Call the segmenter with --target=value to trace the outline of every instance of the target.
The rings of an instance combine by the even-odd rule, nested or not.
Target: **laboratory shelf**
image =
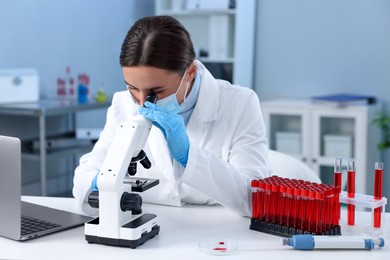
[[[70,154],[75,154],[84,153],[90,151],[93,147],[91,142],[91,145],[82,147],[66,148],[62,149],[50,150],[46,152],[47,158],[49,160],[54,157],[62,156],[66,156]],[[23,160],[27,160],[39,162],[40,160],[40,154],[37,152],[31,153],[23,152],[22,154],[22,158]]]
[[[204,63],[234,63],[234,58],[224,58],[218,59],[214,58],[200,57],[199,60]]]
[[[253,72],[255,52],[255,33],[257,1],[253,0],[237,0],[232,3],[225,3],[218,1],[221,5],[217,6],[218,3],[210,3],[214,1],[193,2],[182,0],[160,0],[155,2],[155,11],[156,15],[168,15],[174,17],[183,24],[190,34],[198,58],[216,78],[226,80],[232,83],[251,88],[253,87]]]
[[[180,16],[200,16],[219,15],[235,15],[236,13],[235,9],[219,10],[181,10],[179,11],[175,10],[171,10],[165,9],[167,10],[158,10],[157,14],[160,15]]]
[[[3,134],[13,135],[15,131],[9,130],[20,128],[18,132],[26,134],[30,137],[20,136],[22,143],[22,162],[25,166],[24,170],[22,169],[23,178],[32,174],[34,166],[38,163],[39,181],[39,194],[44,196],[49,195],[53,195],[47,193],[48,172],[48,168],[55,164],[54,157],[58,158],[65,157],[73,163],[65,163],[70,167],[66,170],[67,180],[71,174],[73,177],[74,168],[77,158],[81,153],[88,151],[87,146],[83,147],[76,146],[63,149],[51,150],[47,148],[47,140],[54,134],[47,130],[51,119],[64,116],[68,121],[66,133],[55,133],[62,134],[74,135],[76,128],[76,113],[86,111],[108,108],[110,101],[102,102],[88,101],[82,104],[78,103],[77,100],[69,99],[42,99],[37,102],[0,104],[0,115],[2,120],[7,120],[7,128],[3,129]],[[38,141],[38,149],[33,152],[29,151],[25,146],[33,137]],[[30,122],[36,119],[38,124],[37,134],[33,126],[26,127],[24,121]],[[14,120],[17,116],[21,120]],[[53,171],[49,173],[56,175]]]
[[[372,193],[373,187],[373,177],[374,165],[376,161],[381,161],[381,154],[377,147],[381,137],[380,130],[371,123],[377,112],[381,110],[381,104],[364,104],[360,103],[343,106],[330,102],[319,103],[313,102],[309,99],[273,99],[261,101],[262,110],[266,126],[266,131],[270,148],[290,155],[300,160],[316,172],[322,181],[331,184],[335,157],[343,157],[343,183],[346,179],[346,165],[348,160],[355,159],[356,167],[356,191],[363,194]]]

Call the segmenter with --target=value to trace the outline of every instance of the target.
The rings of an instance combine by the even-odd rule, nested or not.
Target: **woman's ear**
[[[195,64],[195,62],[192,62],[189,66],[188,70],[189,80],[187,81],[191,81],[194,80],[195,77],[197,73],[197,68]]]

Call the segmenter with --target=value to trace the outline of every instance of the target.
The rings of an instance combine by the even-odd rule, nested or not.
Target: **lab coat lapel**
[[[197,102],[193,112],[191,116],[186,129],[190,140],[195,140],[200,146],[204,146],[205,142],[207,142],[206,138],[208,135],[208,124],[217,119],[219,103],[219,92],[218,83],[208,70],[199,62],[197,62],[197,67],[200,71],[201,75],[201,82]]]

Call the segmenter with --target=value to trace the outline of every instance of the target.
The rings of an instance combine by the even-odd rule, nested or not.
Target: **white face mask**
[[[179,90],[180,89],[185,76],[187,72],[187,69],[186,69],[180,82],[180,84],[176,92],[162,99],[157,101],[156,105],[162,107],[168,111],[174,113],[179,113],[182,109],[177,100],[177,94]],[[189,85],[189,82],[187,82],[187,84],[183,102],[183,104],[186,98]]]

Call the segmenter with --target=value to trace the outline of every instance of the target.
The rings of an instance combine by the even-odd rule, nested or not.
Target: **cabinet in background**
[[[270,148],[293,156],[302,161],[315,171],[324,183],[333,184],[333,173],[334,157],[343,157],[343,187],[346,188],[347,175],[346,170],[347,160],[352,159],[356,161],[356,193],[372,194],[373,186],[374,163],[381,160],[381,155],[377,147],[380,140],[380,130],[371,124],[376,112],[380,110],[380,106],[376,104],[367,105],[359,104],[342,107],[332,103],[314,103],[309,100],[268,100],[261,103],[263,114],[267,129],[267,136]]]

